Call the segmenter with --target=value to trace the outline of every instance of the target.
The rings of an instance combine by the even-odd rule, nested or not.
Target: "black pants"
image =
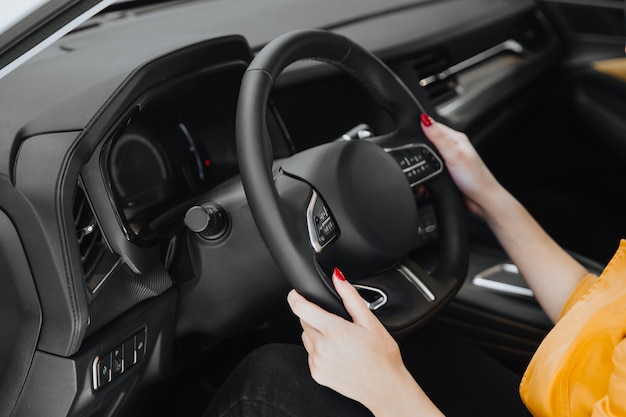
[[[529,416],[518,395],[519,376],[471,345],[465,344],[438,330],[424,329],[400,343],[405,364],[423,389],[446,416]],[[254,352],[245,359],[230,376],[212,401],[206,413],[206,417],[264,416],[289,417],[337,416],[372,417],[371,413],[363,406],[315,383],[309,374],[306,351],[300,346],[290,345],[268,345]]]

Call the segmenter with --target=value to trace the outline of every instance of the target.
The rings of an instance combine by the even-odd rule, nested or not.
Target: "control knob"
[[[189,209],[186,214],[184,220],[185,225],[193,232],[197,234],[201,237],[208,240],[215,240],[224,236],[228,229],[229,223],[228,215],[222,207],[214,203],[210,203],[199,206],[194,206]]]

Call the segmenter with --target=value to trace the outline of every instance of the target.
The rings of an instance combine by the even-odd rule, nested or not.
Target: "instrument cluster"
[[[113,139],[108,156],[108,170],[112,191],[118,207],[131,230],[138,236],[148,236],[158,234],[158,230],[154,230],[154,222],[181,206],[225,180],[238,174],[234,124],[240,76],[245,67],[240,65],[233,68],[214,71],[201,77],[193,77],[183,82],[176,82],[161,90],[149,92],[124,130]]]

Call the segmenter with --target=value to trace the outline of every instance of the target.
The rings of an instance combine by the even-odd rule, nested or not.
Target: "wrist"
[[[498,182],[494,179],[490,186],[483,188],[478,197],[472,201],[479,207],[480,213],[485,220],[493,219],[499,217],[498,213],[506,206],[510,205],[512,201],[516,201],[512,195]]]

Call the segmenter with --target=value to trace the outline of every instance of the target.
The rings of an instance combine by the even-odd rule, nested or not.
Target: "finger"
[[[294,314],[302,321],[323,334],[345,320],[342,318],[325,310],[317,305],[307,300],[301,295],[294,290],[292,290],[288,295],[288,302]]]
[[[451,134],[451,132],[446,129],[446,126],[438,123],[428,116],[422,113],[421,120],[421,126],[422,130],[426,136],[437,148],[440,152],[455,143]]]
[[[364,301],[356,289],[346,280],[341,271],[337,268],[335,268],[333,274],[333,283],[347,311],[352,318],[354,323],[362,325],[368,324],[372,322],[372,320],[377,320]]]
[[[422,122],[422,129],[427,137],[435,146],[443,158],[448,169],[453,171],[456,169],[463,169],[468,166],[467,159],[473,157],[475,153],[473,146],[465,134],[457,131],[447,126],[433,121],[431,126],[427,126]],[[458,177],[454,181],[463,179]]]

